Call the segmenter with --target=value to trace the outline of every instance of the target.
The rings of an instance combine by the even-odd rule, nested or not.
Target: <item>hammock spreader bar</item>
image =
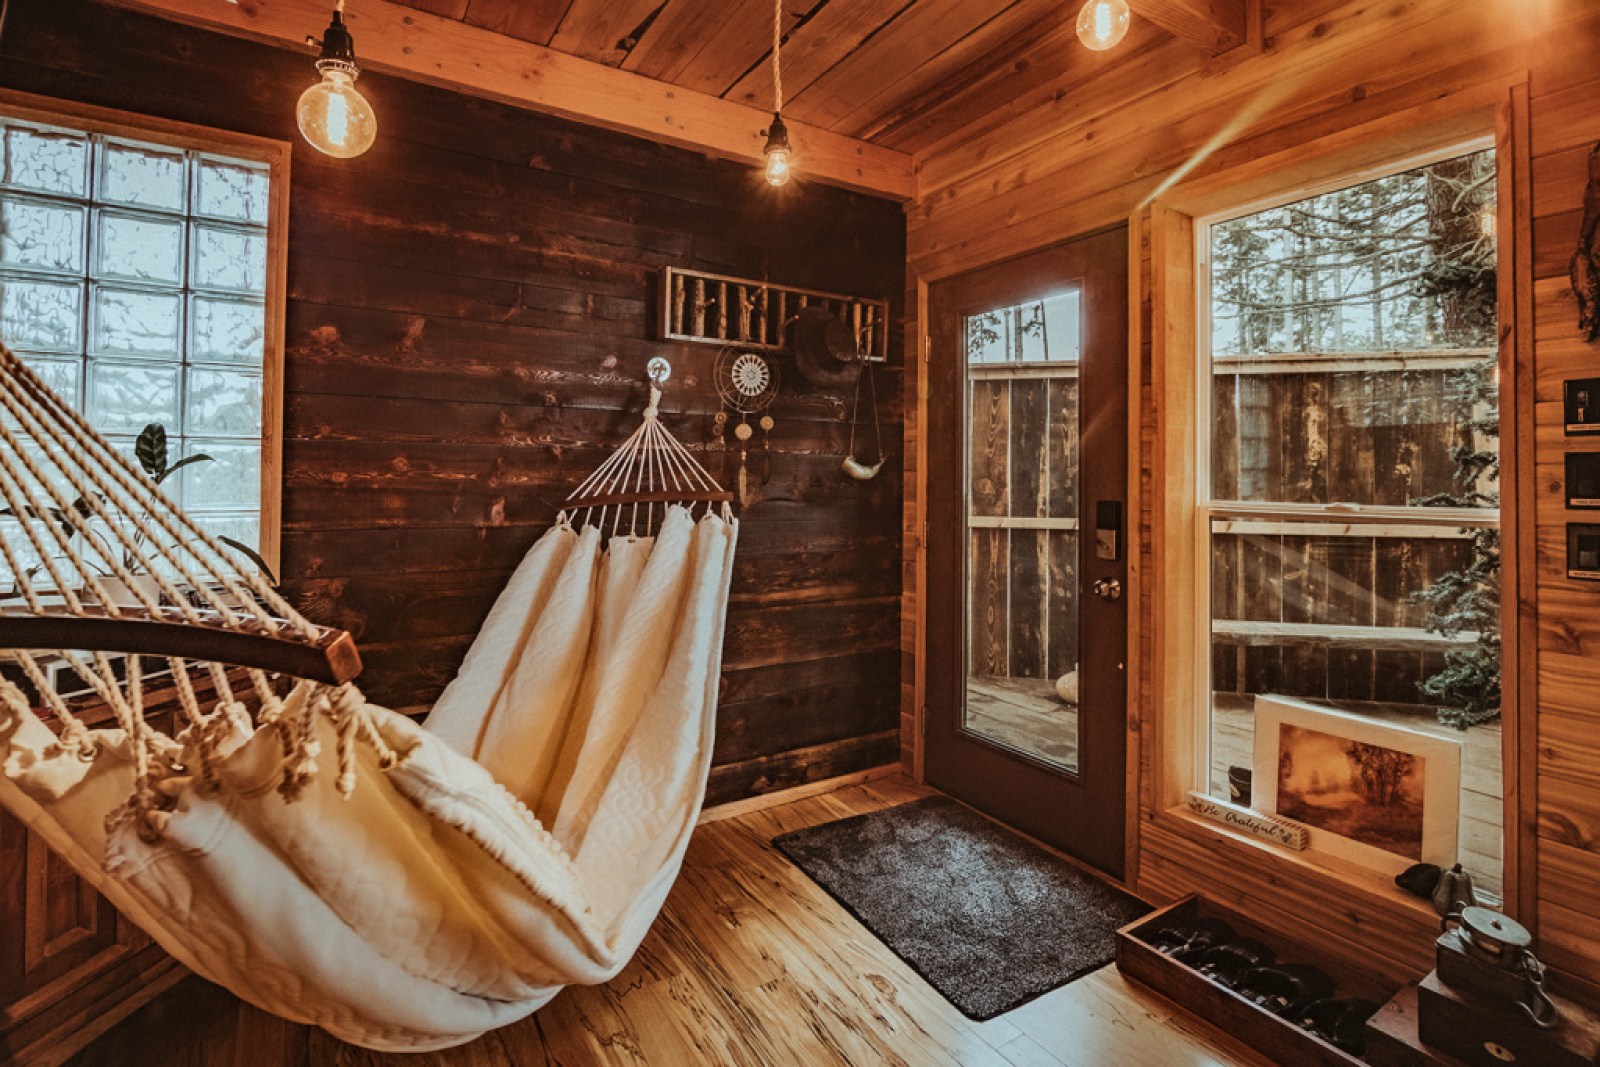
[[[363,668],[354,638],[344,630],[323,629],[314,641],[282,631],[273,635],[242,621],[233,628],[196,624],[165,608],[156,616],[141,608],[122,607],[122,618],[115,618],[86,606],[78,613],[22,614],[0,611],[0,649],[50,651],[62,649],[169,657],[257,669],[337,686],[356,678]]]

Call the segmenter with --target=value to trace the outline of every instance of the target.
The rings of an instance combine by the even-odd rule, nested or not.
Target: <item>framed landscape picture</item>
[[[1258,696],[1255,701],[1253,777],[1254,808],[1304,824],[1309,833],[1309,848],[1393,876],[1418,861],[1448,867],[1456,863],[1461,749],[1457,741],[1282,697]]]

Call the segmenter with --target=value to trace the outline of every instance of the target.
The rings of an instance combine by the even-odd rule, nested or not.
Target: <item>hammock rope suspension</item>
[[[171,674],[190,752],[208,778],[215,751],[244,713],[224,664],[243,666],[263,724],[279,728],[284,745],[282,790],[294,794],[316,767],[311,718],[322,704],[313,693],[304,713],[285,723],[278,692],[291,678],[270,656],[257,662],[253,652],[279,646],[336,650],[346,663],[330,664],[320,684],[341,683],[359,667],[349,636],[315,626],[293,609],[258,573],[242,573],[219,542],[190,519],[143,473],[9,350],[0,345],[0,549],[18,608],[0,602],[0,644],[62,726],[61,745],[93,755],[88,731],[62,698],[38,659],[43,654],[68,667],[107,709],[129,740],[138,773],[131,802],[146,836],[158,834],[159,780],[175,772],[172,742],[150,727],[145,717],[145,653],[154,652]],[[217,705],[207,714],[193,686],[191,669],[209,675]],[[5,701],[26,699],[14,686],[0,693]],[[126,652],[120,676],[108,653]]]
[[[147,538],[148,544],[184,583],[184,589],[200,595],[208,608],[230,622],[240,607],[272,633],[289,624],[304,638],[315,638],[318,629],[296,613],[258,574],[241,575],[219,542],[191,521],[76,411],[59,398],[14,354],[0,346],[0,402],[26,433],[47,450],[56,472],[78,496],[69,503],[57,482],[48,478],[10,429],[0,422],[0,437],[63,516],[83,507],[107,525],[100,535],[80,538],[87,548],[126,583],[133,578],[123,560],[140,558],[143,546],[120,519],[138,515],[159,527],[166,540]],[[170,600],[190,624],[201,625],[199,614],[171,578],[152,567],[162,597]],[[65,542],[60,549],[99,596],[105,593],[94,565]],[[133,582],[144,609],[159,610],[153,596]],[[25,483],[21,486],[29,507],[37,510],[41,503]],[[125,553],[121,561],[102,538],[109,533]],[[233,603],[226,602],[215,593],[213,586],[221,584]],[[108,611],[120,618],[120,606],[106,601]],[[277,616],[269,615],[257,602],[258,596]],[[14,481],[15,472],[6,465],[7,481]],[[57,586],[71,597],[71,586]]]
[[[672,505],[685,507],[692,513],[697,506],[731,521],[731,493],[724,491],[694,455],[661,424],[659,408],[663,385],[671,376],[671,365],[662,357],[654,357],[648,365],[649,397],[641,424],[628,439],[570,494],[557,518],[558,524],[571,525],[573,515],[582,515],[578,525],[592,525],[604,531],[609,523],[611,536],[649,537],[654,533]]]

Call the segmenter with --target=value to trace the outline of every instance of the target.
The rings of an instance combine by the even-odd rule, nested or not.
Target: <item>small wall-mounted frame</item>
[[[732,345],[756,351],[792,351],[792,328],[801,308],[820,305],[852,329],[861,358],[867,362],[886,363],[888,348],[888,302],[677,268],[663,267],[660,324],[662,339],[723,346]]]
[[[1600,434],[1600,378],[1568,379],[1564,383],[1564,427],[1567,435]]]
[[[1590,581],[1600,581],[1600,524],[1568,523],[1567,528],[1567,578]]]
[[[1566,503],[1569,508],[1580,509],[1600,509],[1600,452],[1573,452],[1566,455],[1565,462]]]

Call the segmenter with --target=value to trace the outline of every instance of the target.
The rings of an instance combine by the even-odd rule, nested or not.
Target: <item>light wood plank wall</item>
[[[1600,744],[1600,657],[1600,589],[1563,578],[1562,453],[1582,445],[1560,434],[1561,379],[1600,373],[1600,347],[1577,340],[1575,303],[1564,277],[1579,225],[1587,149],[1600,135],[1600,12],[1590,0],[1405,0],[1383,5],[1335,0],[1300,0],[1267,5],[1264,52],[1241,49],[1212,58],[1181,42],[1131,33],[1119,61],[1046,79],[1032,74],[1014,97],[917,156],[918,196],[908,208],[908,353],[920,353],[928,283],[1128,219],[1143,263],[1132,298],[1140,331],[1141,435],[1134,448],[1140,485],[1141,544],[1129,564],[1135,585],[1150,572],[1154,423],[1149,340],[1152,317],[1149,203],[1165,186],[1278,156],[1311,141],[1359,134],[1359,127],[1406,109],[1449,109],[1452,100],[1502,104],[1518,133],[1503,149],[1502,165],[1519,167],[1515,228],[1526,237],[1524,275],[1536,280],[1513,327],[1525,334],[1519,357],[1537,413],[1537,439],[1523,442],[1507,493],[1535,504],[1537,579],[1523,606],[1538,648],[1526,652],[1520,809],[1527,829],[1522,856],[1523,918],[1537,923],[1547,958],[1572,978],[1600,985]],[[1250,910],[1345,959],[1394,977],[1421,974],[1432,956],[1427,910],[1401,907],[1390,894],[1309,878],[1302,864],[1261,858],[1261,850],[1201,845],[1157,817],[1151,770],[1155,732],[1149,590],[1140,588],[1138,635],[1129,652],[1139,695],[1131,712],[1139,756],[1137,831],[1130,835],[1130,880],[1157,899],[1196,889]],[[919,415],[906,420],[903,647],[910,666],[903,684],[903,759],[920,771],[922,599]],[[924,411],[929,401],[917,361],[910,360],[907,389]]]
[[[1536,902],[1542,955],[1553,965],[1600,987],[1600,758],[1600,586],[1565,578],[1565,523],[1595,521],[1593,512],[1569,512],[1564,508],[1564,453],[1595,450],[1594,438],[1563,436],[1562,383],[1566,378],[1600,376],[1600,343],[1584,343],[1577,329],[1578,309],[1567,275],[1579,229],[1589,150],[1600,138],[1600,9],[1585,0],[1588,16],[1533,48],[1526,106],[1528,135],[1517,146],[1531,208],[1526,225],[1531,234],[1532,311],[1532,390],[1535,437],[1523,477],[1533,480],[1527,496],[1534,515],[1538,714],[1526,763],[1537,787],[1531,805],[1537,816]]]

